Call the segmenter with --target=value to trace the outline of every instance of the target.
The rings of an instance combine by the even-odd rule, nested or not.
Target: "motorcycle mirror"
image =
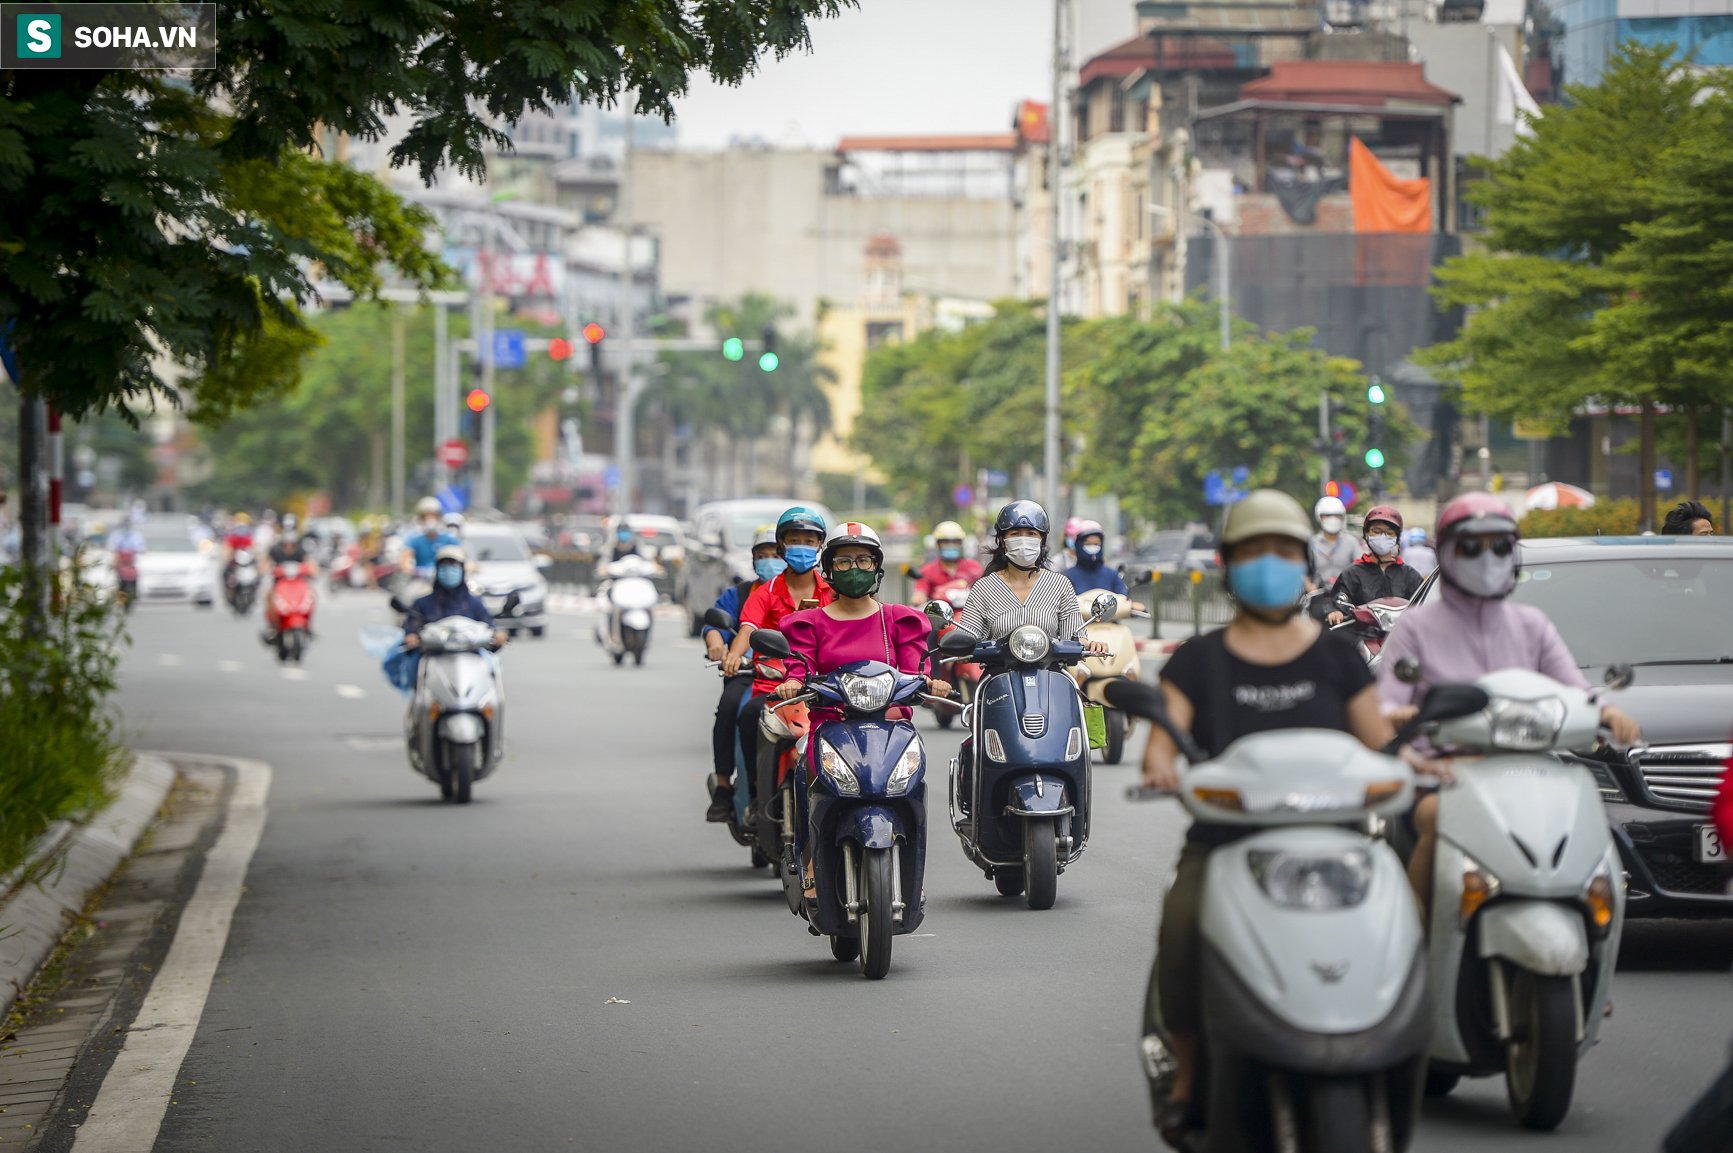
[[[514,616],[521,603],[518,592],[514,591],[507,595],[502,605],[499,616]]]
[[[1418,659],[1411,656],[1405,656],[1395,663],[1394,672],[1397,679],[1401,682],[1407,684],[1417,684],[1421,678],[1422,667]]]
[[[1164,694],[1154,686],[1135,681],[1116,679],[1108,682],[1103,689],[1108,705],[1132,715],[1142,717],[1163,728],[1190,763],[1196,765],[1208,759],[1208,755],[1199,748],[1190,734],[1174,725],[1166,711]]]
[[[1104,592],[1093,601],[1092,606],[1091,621],[1096,622],[1111,620],[1116,616],[1118,611],[1118,600],[1113,594]]]
[[[1485,691],[1473,684],[1441,684],[1431,689],[1422,702],[1417,715],[1401,727],[1383,750],[1387,755],[1394,755],[1428,723],[1470,715],[1487,707],[1489,698]]]
[[[792,656],[792,650],[784,634],[774,629],[754,629],[749,636],[749,644],[753,651],[765,656],[777,658],[786,658]]]
[[[725,631],[737,631],[738,623],[733,616],[720,608],[713,607],[706,610],[702,618],[705,625]]]
[[[935,628],[942,628],[954,622],[954,613],[952,608],[947,602],[935,599],[927,602],[922,609],[925,615],[931,619]]]
[[[1609,689],[1621,690],[1628,687],[1633,683],[1635,676],[1635,668],[1629,663],[1622,662],[1608,666],[1605,672],[1604,683]]]
[[[945,634],[938,642],[938,648],[945,653],[955,655],[972,654],[980,639],[974,634],[959,627]]]

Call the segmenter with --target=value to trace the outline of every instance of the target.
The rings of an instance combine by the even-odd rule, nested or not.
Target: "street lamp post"
[[[1220,323],[1219,346],[1225,353],[1230,347],[1231,319],[1230,299],[1231,285],[1229,262],[1229,238],[1220,225],[1209,216],[1194,217],[1213,230],[1217,245],[1216,263],[1218,268],[1219,292],[1219,315]],[[1166,206],[1153,203],[1147,206],[1152,214],[1174,217],[1178,228],[1179,212]]]

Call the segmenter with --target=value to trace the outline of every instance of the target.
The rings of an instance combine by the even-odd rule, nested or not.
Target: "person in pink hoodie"
[[[1377,679],[1380,700],[1389,719],[1398,727],[1413,716],[1426,692],[1436,684],[1471,682],[1488,673],[1510,668],[1531,669],[1583,690],[1590,687],[1553,623],[1540,608],[1507,600],[1517,581],[1519,529],[1508,505],[1491,493],[1470,493],[1450,501],[1440,513],[1436,532],[1441,585],[1440,598],[1407,609],[1399,618],[1384,646]],[[1409,878],[1424,907],[1428,907],[1436,843],[1437,795],[1422,796],[1413,813],[1417,843],[1408,865]],[[1617,744],[1630,745],[1641,739],[1637,723],[1616,707],[1605,706],[1601,716]],[[1410,656],[1420,663],[1421,677],[1411,685],[1394,676],[1398,662]],[[1453,779],[1448,760],[1431,760],[1414,753],[1412,757],[1446,783]]]

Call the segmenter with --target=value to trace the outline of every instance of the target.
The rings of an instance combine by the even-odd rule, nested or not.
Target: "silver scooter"
[[[602,610],[595,632],[597,642],[607,650],[616,665],[620,665],[629,653],[637,665],[643,665],[652,623],[652,611],[661,597],[652,579],[662,573],[660,566],[640,556],[631,555],[605,565],[603,571],[606,578],[597,590]]]
[[[1622,931],[1625,897],[1620,865],[1596,782],[1586,768],[1558,761],[1550,752],[1593,748],[1599,731],[1600,711],[1594,695],[1530,670],[1510,669],[1482,676],[1474,683],[1490,700],[1485,709],[1439,724],[1429,738],[1434,747],[1454,754],[1455,785],[1440,790],[1428,961],[1437,1016],[1430,1052],[1427,1095],[1448,1094],[1462,1076],[1505,1075],[1511,1110],[1526,1127],[1551,1130],[1565,1118],[1571,1102],[1577,1061],[1596,1041],[1601,1020],[1610,1010],[1610,989]],[[1413,682],[1421,673],[1412,658],[1399,662],[1398,677]],[[1609,669],[1609,685],[1629,684],[1629,666]]]
[[[453,616],[427,624],[421,629],[421,651],[416,684],[404,721],[410,767],[440,786],[442,798],[468,804],[473,783],[488,777],[504,756],[504,691],[499,662],[491,651],[495,627],[468,618]]]
[[[1420,918],[1402,863],[1390,846],[1362,831],[1408,808],[1414,779],[1406,764],[1337,731],[1294,729],[1248,734],[1211,761],[1168,719],[1158,688],[1124,680],[1105,686],[1108,703],[1164,727],[1190,762],[1179,791],[1183,806],[1202,822],[1243,826],[1248,835],[1212,851],[1199,906],[1203,1025],[1197,1093],[1202,1147],[1211,1151],[1268,1150],[1315,1153],[1406,1149],[1417,1124],[1432,1019]],[[1158,1112],[1165,1105],[1177,1064],[1160,1032],[1144,1036],[1140,1049]],[[1429,721],[1484,705],[1484,696],[1448,686],[1429,697],[1419,719]]]

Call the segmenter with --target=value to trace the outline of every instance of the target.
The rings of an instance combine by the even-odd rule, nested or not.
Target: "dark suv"
[[[1568,758],[1587,765],[1598,780],[1627,877],[1627,917],[1719,916],[1733,913],[1733,898],[1725,894],[1728,856],[1707,817],[1733,743],[1733,537],[1662,537],[1539,538],[1521,542],[1521,572],[1512,600],[1541,607],[1552,620],[1591,684],[1600,684],[1607,666],[1625,661],[1636,668],[1632,687],[1605,697],[1638,720],[1645,742],[1623,755],[1606,747],[1589,756]],[[1436,576],[1417,594],[1416,603],[1438,596]]]

